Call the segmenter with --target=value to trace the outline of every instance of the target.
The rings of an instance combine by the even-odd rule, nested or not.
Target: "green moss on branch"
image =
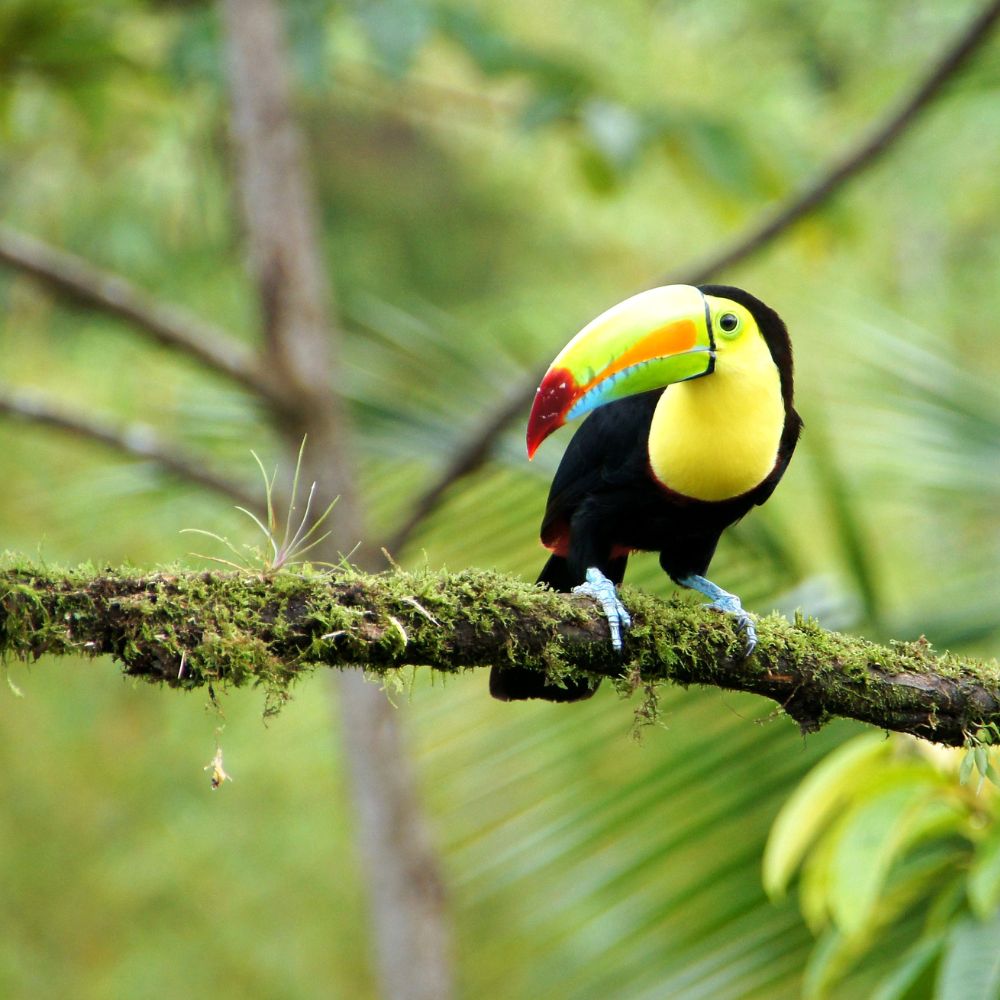
[[[554,678],[584,675],[625,676],[636,682],[671,681],[755,692],[772,698],[806,730],[816,729],[833,716],[844,716],[949,744],[961,744],[979,724],[1000,720],[1000,666],[936,653],[924,642],[884,646],[826,631],[810,620],[761,619],[757,652],[747,661],[740,656],[743,643],[730,618],[681,601],[663,602],[641,593],[626,592],[635,623],[621,658],[611,653],[605,622],[590,599],[547,592],[505,575],[483,571],[442,574],[282,573],[268,579],[224,573],[96,571],[89,566],[68,572],[9,562],[0,572],[0,655],[32,660],[44,655],[112,656],[129,675],[174,687],[259,684],[280,701],[295,678],[320,666],[384,672],[412,664],[445,672],[508,663],[548,672]]]

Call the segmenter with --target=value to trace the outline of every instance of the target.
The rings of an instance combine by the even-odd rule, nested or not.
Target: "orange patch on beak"
[[[651,332],[638,341],[612,362],[609,366],[580,388],[579,395],[581,395],[600,381],[641,362],[656,358],[678,354],[689,350],[696,345],[697,327],[693,320],[685,319],[669,323]]]

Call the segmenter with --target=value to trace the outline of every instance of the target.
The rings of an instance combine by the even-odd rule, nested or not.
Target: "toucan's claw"
[[[573,588],[573,593],[589,596],[598,601],[609,624],[612,646],[618,652],[622,651],[621,633],[631,627],[631,616],[619,599],[615,585],[596,567],[587,568],[585,583]]]
[[[697,591],[713,599],[705,606],[732,615],[736,620],[738,628],[743,631],[746,641],[744,657],[749,657],[755,650],[758,639],[753,618],[742,606],[739,598],[735,595],[725,591],[705,578],[697,575],[691,575],[678,580],[681,585]]]
[[[742,608],[737,598],[735,608],[718,601],[714,601],[705,605],[706,607],[724,612],[733,615],[736,620],[737,626],[745,634],[746,642],[744,656],[748,657],[754,652],[758,640],[754,621],[751,615]]]

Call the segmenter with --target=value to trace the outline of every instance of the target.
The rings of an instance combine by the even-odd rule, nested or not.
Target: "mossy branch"
[[[1000,720],[1000,665],[934,653],[925,641],[885,646],[823,630],[812,620],[760,619],[758,648],[750,659],[742,659],[743,641],[729,617],[678,599],[667,602],[625,589],[634,622],[622,658],[611,653],[605,621],[589,598],[553,593],[497,573],[477,570],[446,574],[281,573],[268,579],[228,573],[94,571],[87,567],[69,572],[12,564],[0,570],[0,654],[29,661],[44,655],[111,655],[128,675],[178,688],[260,684],[279,702],[297,677],[320,666],[387,672],[406,666],[424,666],[448,673],[500,663],[547,671],[553,679],[594,675],[620,677],[626,686],[665,680],[759,693],[772,699],[805,730],[813,730],[839,715],[956,746],[982,724]]]

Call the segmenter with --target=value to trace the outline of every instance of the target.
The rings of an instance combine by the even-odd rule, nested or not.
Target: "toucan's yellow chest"
[[[751,490],[765,479],[775,465],[785,420],[779,373],[763,340],[755,334],[736,350],[720,352],[715,372],[705,377],[672,385],[665,389],[654,412],[648,443],[649,463],[654,476],[662,485],[685,496],[707,501],[726,500]]]

